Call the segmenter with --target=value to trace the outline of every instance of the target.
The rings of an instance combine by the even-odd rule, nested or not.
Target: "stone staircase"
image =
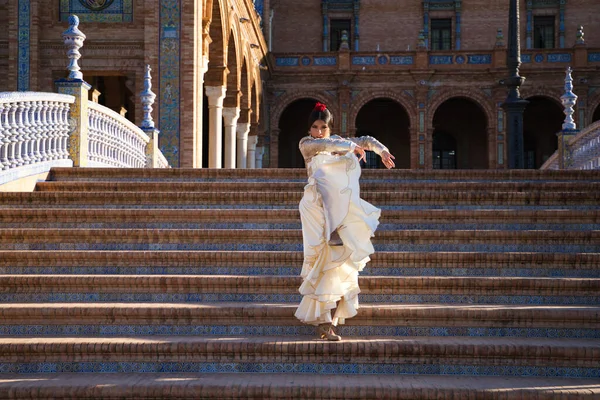
[[[304,170],[215,170],[57,169],[31,193],[0,193],[0,398],[75,398],[366,399],[600,399],[600,172],[585,171],[362,171],[362,197],[384,210],[374,242],[377,252],[360,278],[360,314],[338,330],[345,339],[339,343],[316,340],[313,327],[302,325],[292,316],[299,301],[302,240],[297,207],[306,178]]]

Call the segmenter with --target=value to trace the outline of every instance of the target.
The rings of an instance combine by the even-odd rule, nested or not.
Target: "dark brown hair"
[[[309,131],[315,121],[320,120],[324,121],[331,129],[333,121],[333,116],[331,112],[327,108],[325,104],[317,102],[310,115],[308,121],[309,125]]]

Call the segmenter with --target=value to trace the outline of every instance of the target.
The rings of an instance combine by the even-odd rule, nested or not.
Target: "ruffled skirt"
[[[304,296],[294,316],[305,323],[316,325],[325,323],[344,324],[346,319],[355,316],[359,307],[358,296],[360,289],[358,283],[358,274],[366,265],[374,251],[371,240],[379,222],[380,210],[360,198],[359,180],[361,171],[357,158],[351,153],[342,156],[319,154],[312,159],[308,166],[310,175],[299,207],[302,224],[304,251],[304,260],[301,274],[303,281],[299,291]],[[343,242],[341,246],[329,246],[330,236],[336,229]],[[337,309],[332,317],[331,309]]]

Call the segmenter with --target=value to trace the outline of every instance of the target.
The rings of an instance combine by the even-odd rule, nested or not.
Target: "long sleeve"
[[[388,148],[376,139],[370,136],[363,136],[359,137],[350,137],[346,139],[355,143],[366,150],[373,151],[380,156],[382,152],[387,151],[389,152]]]
[[[335,136],[336,137],[321,138],[317,139],[307,136],[300,140],[299,144],[299,148],[307,164],[316,154],[321,152],[336,153],[346,153],[355,149],[356,144],[352,141]]]

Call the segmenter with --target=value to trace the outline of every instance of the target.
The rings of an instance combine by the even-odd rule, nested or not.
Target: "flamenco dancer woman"
[[[360,198],[359,178],[361,173],[359,162],[365,158],[365,150],[373,151],[380,155],[383,163],[388,168],[394,168],[394,158],[383,144],[371,137],[345,138],[331,134],[332,114],[323,103],[317,103],[309,117],[309,135],[300,140],[299,147],[304,158],[308,176],[308,183],[305,187],[303,197],[299,205],[302,225],[304,252],[304,260],[301,274],[303,282],[299,290],[303,297],[295,315],[302,322],[317,326],[319,336],[323,339],[338,341],[342,338],[334,332],[333,327],[345,323],[345,319],[355,316],[359,307],[358,296],[360,290],[358,284],[358,273],[363,270],[374,250],[371,240],[379,223],[380,210]]]

